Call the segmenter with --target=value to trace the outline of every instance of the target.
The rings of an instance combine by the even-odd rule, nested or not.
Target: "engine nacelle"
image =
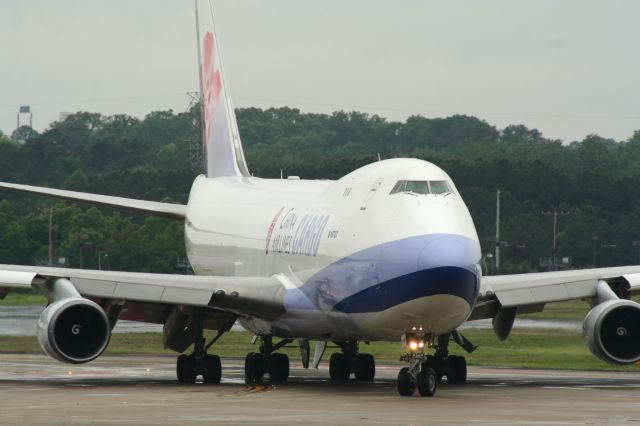
[[[79,297],[63,298],[51,304],[43,311],[37,323],[37,337],[40,345],[46,354],[60,361],[68,363],[83,363],[91,361],[103,353],[110,341],[111,329],[108,318],[102,308],[92,301]]]
[[[640,361],[640,304],[629,300],[616,299],[605,301],[597,305],[587,314],[583,326],[583,334],[586,344],[594,355],[604,361],[614,364],[631,364]]]

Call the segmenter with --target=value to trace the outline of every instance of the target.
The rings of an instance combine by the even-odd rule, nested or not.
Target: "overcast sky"
[[[292,106],[308,112],[352,110],[374,113],[395,121],[414,114],[438,118],[460,113],[477,116],[501,128],[511,123],[539,129],[546,137],[573,141],[592,133],[618,140],[628,139],[640,126],[640,2],[629,0],[592,1],[578,0],[483,0],[437,1],[413,0],[215,0],[217,31],[222,42],[227,78],[236,107]],[[187,92],[198,90],[193,2],[189,0],[4,0],[0,1],[0,130],[9,135],[15,128],[18,105],[32,105],[35,129],[42,131],[64,111],[86,110],[105,114],[124,113],[140,117],[154,110],[184,111],[188,104]]]

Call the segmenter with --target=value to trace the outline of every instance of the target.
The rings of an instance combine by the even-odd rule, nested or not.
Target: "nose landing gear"
[[[408,349],[408,353],[402,356],[401,360],[409,362],[409,366],[401,369],[398,375],[397,384],[398,392],[404,396],[412,396],[417,386],[420,395],[430,397],[435,394],[438,383],[442,382],[443,377],[447,378],[447,383],[465,383],[467,376],[466,360],[463,356],[449,355],[448,350],[448,345],[451,340],[457,343],[469,353],[476,349],[469,341],[456,331],[436,337],[424,334],[419,330],[407,333],[403,336],[403,341]],[[424,348],[435,347],[435,355],[424,355]]]
[[[398,375],[397,382],[397,389],[401,396],[409,396],[413,395],[417,386],[420,395],[430,397],[435,395],[438,381],[435,370],[426,361],[427,358],[424,353],[425,346],[429,346],[430,341],[428,337],[419,332],[417,333],[406,333],[402,340],[408,349],[408,353],[401,357],[401,360],[408,362],[409,366],[401,369]]]
[[[398,392],[403,396],[412,396],[415,391],[416,386],[421,396],[431,397],[435,395],[437,387],[437,383],[436,372],[431,368],[426,367],[425,363],[413,362],[411,366],[402,368],[398,374],[397,385]]]

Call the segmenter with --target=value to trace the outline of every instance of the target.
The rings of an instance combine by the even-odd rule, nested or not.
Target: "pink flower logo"
[[[204,37],[203,42],[204,61],[202,67],[202,77],[203,97],[202,97],[204,117],[203,117],[205,128],[205,151],[208,142],[210,141],[213,116],[217,105],[220,99],[222,91],[222,85],[219,61],[216,60],[216,46],[214,36],[212,32],[207,32]]]

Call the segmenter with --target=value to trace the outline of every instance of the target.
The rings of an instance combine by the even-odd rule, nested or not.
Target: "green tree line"
[[[404,122],[389,121],[376,115],[341,111],[330,114],[312,114],[289,108],[244,108],[236,111],[249,169],[255,176],[277,178],[282,173],[309,179],[336,179],[361,166],[381,158],[416,157],[436,163],[451,175],[472,213],[485,254],[494,251],[496,189],[501,191],[501,273],[533,271],[549,267],[548,260],[552,255],[552,211],[559,211],[556,257],[571,259],[565,267],[607,266],[640,263],[640,130],[621,142],[592,135],[570,143],[545,138],[539,131],[518,124],[501,129],[474,117],[459,115],[443,118],[410,117]],[[0,180],[12,182],[152,200],[186,203],[192,181],[201,171],[199,155],[199,107],[181,114],[170,111],[152,112],[142,120],[125,115],[106,116],[87,112],[72,114],[40,133],[21,127],[9,137],[0,133]],[[64,259],[66,266],[154,272],[185,272],[182,223],[127,214],[2,190],[0,194],[0,263],[31,264],[49,262],[49,220],[51,216],[54,264]],[[493,259],[487,257],[485,268],[495,273]]]

